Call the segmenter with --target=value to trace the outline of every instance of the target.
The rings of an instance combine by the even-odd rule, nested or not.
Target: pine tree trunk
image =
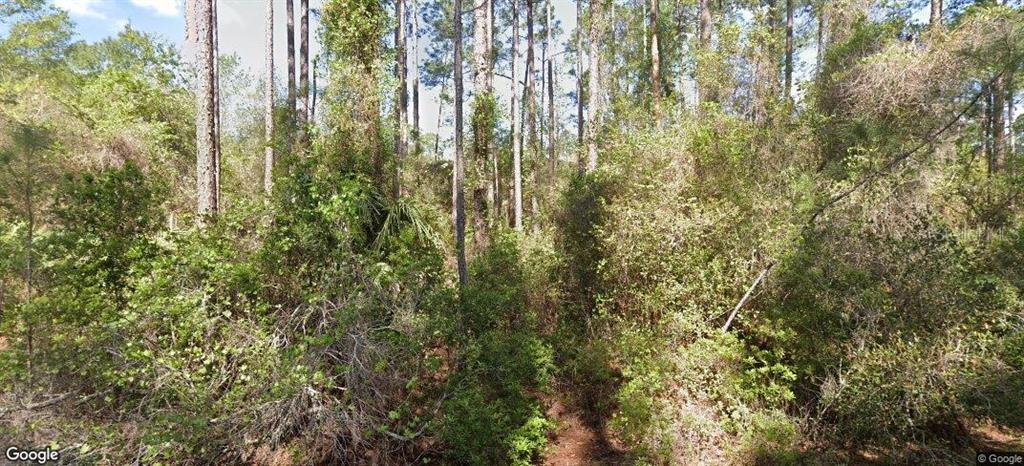
[[[552,181],[555,173],[557,163],[556,156],[556,138],[557,134],[555,116],[554,87],[554,77],[553,70],[554,54],[552,36],[553,19],[552,4],[552,0],[547,1],[546,26],[546,49],[550,48],[547,58],[547,73],[548,129],[548,156]]]
[[[487,0],[473,0],[474,34],[473,54],[474,70],[474,90],[475,96],[473,126],[473,188],[472,192],[473,252],[478,253],[486,248],[488,239],[487,230],[487,194],[490,186],[487,164],[489,160],[489,137],[491,121],[489,100],[491,96],[491,90],[489,86],[489,58],[491,46],[488,25],[490,13]]]
[[[993,99],[992,118],[993,150],[993,168],[995,172],[1002,171],[1006,163],[1006,149],[1005,126],[1005,85],[1004,76],[1000,75],[994,80],[992,89]]]
[[[930,11],[930,27],[940,27],[942,24],[942,0],[931,0]]]
[[[393,196],[395,200],[400,199],[402,194],[401,173],[408,146],[408,127],[406,110],[408,106],[406,57],[406,21],[405,0],[398,0],[396,7],[397,25],[395,31],[396,57],[396,72],[398,84],[395,106],[396,127],[397,131],[395,137],[395,169],[393,183]]]
[[[219,58],[219,41],[217,7],[217,0],[212,0],[211,26],[213,30],[213,62],[214,110],[214,162],[215,192],[216,202],[218,207],[222,206],[221,197],[221,164],[222,156],[221,133],[220,91]]]
[[[792,92],[794,57],[793,31],[794,25],[794,9],[793,0],[786,0],[786,30],[785,47],[784,96],[787,101],[792,101]]]
[[[196,173],[197,187],[197,205],[198,221],[201,228],[218,212],[217,195],[216,154],[214,50],[213,41],[214,36],[212,2],[199,0],[195,2],[191,10],[194,15],[192,19],[195,29],[196,52],[195,61],[198,68],[198,87],[196,93],[196,125],[197,169]]]
[[[650,0],[649,23],[650,21],[650,53],[651,67],[652,99],[653,111],[656,124],[661,125],[661,102],[662,92],[661,87],[660,64],[658,33],[658,26],[659,0]]]
[[[1014,74],[1013,70],[1007,71],[1006,82],[1006,113],[1007,135],[1007,155],[1009,159],[1014,159],[1016,151],[1016,140],[1014,128],[1015,104],[1015,95]]]
[[[583,62],[584,58],[582,34],[583,22],[583,0],[576,0],[576,12],[577,16],[576,37],[576,59],[577,63],[576,76],[577,110],[577,145],[582,148],[584,137],[584,123],[585,125],[584,112],[583,77]],[[581,162],[578,167],[582,172],[583,165]]]
[[[308,139],[307,129],[309,114],[308,102],[309,88],[308,75],[309,55],[308,38],[309,40],[308,21],[308,0],[300,0],[300,15],[299,54],[298,58],[299,62],[299,79],[297,103],[297,115],[300,147],[304,150],[308,147]]]
[[[265,61],[264,115],[265,131],[264,170],[264,190],[267,195],[271,194],[273,186],[274,149],[274,120],[273,116],[274,98],[274,69],[273,54],[274,50],[273,39],[273,0],[266,0]]]
[[[711,52],[713,31],[714,26],[710,0],[699,0],[699,20],[700,24],[699,31],[699,46],[703,56],[700,61],[706,65],[709,58],[707,55]],[[717,102],[717,98],[716,85],[712,82],[714,78],[706,73],[702,73],[703,79],[698,82],[698,103],[713,102]]]
[[[534,19],[533,12],[534,0],[526,0],[526,18],[527,30],[526,35],[527,45],[525,75],[525,86],[523,103],[525,116],[524,120],[526,128],[525,139],[527,143],[524,147],[528,146],[532,151],[536,149],[537,141],[537,132],[535,74]]]
[[[602,109],[601,105],[603,98],[601,91],[600,53],[601,39],[603,0],[591,0],[591,15],[589,29],[589,53],[590,71],[588,95],[589,96],[587,136],[588,155],[587,160],[587,172],[596,170],[598,161],[597,136],[600,128],[599,121]]]
[[[418,6],[419,0],[412,0],[412,34],[411,38],[413,45],[412,98],[412,112],[413,118],[412,133],[415,141],[414,154],[418,157],[422,151],[420,122],[419,101],[419,72],[420,60],[418,42]]]
[[[455,100],[454,104],[455,110],[455,151],[453,169],[453,219],[455,235],[455,245],[458,277],[460,286],[464,286],[468,279],[465,250],[464,184],[464,169],[462,132],[463,118],[462,104],[463,88],[462,57],[462,21],[461,17],[462,5],[462,0],[453,0],[455,13],[454,30],[455,39],[453,68]]]
[[[294,0],[285,0],[286,4],[287,26],[287,64],[288,70],[287,107],[289,125],[293,126],[295,122],[296,94],[295,53],[294,18]]]
[[[519,8],[520,0],[512,0],[512,37],[511,80],[511,113],[512,135],[513,169],[513,201],[514,207],[513,214],[514,226],[516,230],[521,232],[523,227],[522,164],[522,127],[519,93],[517,82],[517,63],[519,59]]]

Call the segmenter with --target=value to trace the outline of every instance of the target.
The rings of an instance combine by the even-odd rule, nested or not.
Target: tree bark
[[[583,64],[584,56],[582,35],[583,21],[583,0],[576,0],[576,13],[577,17],[576,36],[576,82],[577,104],[577,143],[579,147],[583,147],[584,135],[584,123],[585,125],[584,112],[583,77]],[[579,162],[579,168],[582,173],[583,164]],[[578,157],[578,161],[582,158]]]
[[[993,152],[993,168],[995,172],[1002,171],[1006,163],[1006,149],[1005,126],[1005,85],[1004,76],[1000,75],[995,80],[992,87],[993,101],[992,116]]]
[[[217,7],[217,0],[212,0],[211,26],[213,30],[213,73],[214,99],[214,160],[215,194],[217,205],[221,207],[221,162],[222,156],[221,133],[220,90],[219,59],[219,41]]]
[[[521,233],[523,226],[522,181],[522,127],[519,93],[517,82],[517,63],[519,59],[519,6],[520,0],[512,0],[512,37],[511,80],[511,113],[512,135],[513,169],[513,218],[514,228]]]
[[[453,68],[455,93],[455,151],[453,169],[453,219],[455,235],[455,245],[458,277],[460,286],[464,286],[468,279],[465,250],[465,234],[464,195],[463,189],[464,179],[463,143],[462,138],[463,113],[462,108],[463,83],[462,62],[462,21],[461,17],[462,5],[462,0],[453,0],[455,13],[454,28],[455,35]]]
[[[943,10],[942,0],[931,0],[930,9],[930,27],[942,27],[942,8]]]
[[[537,131],[535,73],[534,20],[533,12],[534,0],[526,0],[526,17],[527,31],[526,35],[527,43],[524,98],[523,101],[525,117],[524,121],[526,128],[525,140],[532,151],[536,151],[537,143]]]
[[[420,155],[422,151],[420,122],[419,101],[419,74],[420,60],[418,42],[418,4],[419,0],[412,0],[412,33],[411,37],[413,45],[412,98],[412,112],[413,118],[412,133],[415,141],[414,152],[416,156]]]
[[[661,86],[660,63],[658,32],[658,26],[659,0],[650,0],[649,23],[650,21],[650,51],[651,71],[652,93],[652,102],[655,121],[657,125],[661,125],[661,101],[662,93]]]
[[[710,59],[707,55],[711,51],[712,47],[711,43],[714,29],[713,17],[710,0],[699,0],[699,46],[703,55],[699,61],[706,65]],[[698,103],[713,102],[717,102],[718,97],[715,84],[711,81],[715,78],[704,73],[702,82],[698,82]]]
[[[287,50],[288,84],[287,97],[288,119],[290,125],[294,125],[295,119],[296,97],[295,53],[294,22],[294,0],[285,0],[286,4],[287,26],[287,31],[286,35],[287,41]]]
[[[598,161],[597,136],[600,128],[599,121],[602,109],[600,58],[602,19],[603,0],[591,0],[590,11],[591,15],[589,28],[589,51],[590,73],[588,91],[589,102],[588,111],[587,142],[588,149],[587,168],[588,173],[596,170]]]
[[[308,0],[300,0],[300,34],[299,38],[300,42],[299,47],[299,82],[297,104],[297,114],[300,146],[304,151],[308,146],[308,140],[307,127],[309,116],[308,100],[309,92],[308,70],[309,60],[309,52],[308,41],[309,37],[308,24]]]
[[[557,163],[556,156],[556,135],[557,137],[555,114],[554,89],[554,77],[553,70],[554,54],[552,36],[552,29],[553,23],[552,0],[547,1],[546,20],[546,49],[551,48],[547,54],[547,65],[548,129],[548,156],[552,181],[555,173]]]
[[[475,2],[473,7],[474,27],[473,61],[474,65],[474,90],[475,96],[473,124],[473,188],[472,192],[473,252],[478,253],[486,248],[488,240],[487,229],[488,193],[490,184],[487,166],[489,159],[491,115],[492,110],[490,105],[491,91],[489,84],[489,58],[491,45],[488,27],[490,13],[487,0],[471,0]]]
[[[264,116],[265,130],[264,173],[264,190],[267,195],[272,194],[273,182],[274,152],[274,120],[273,116],[274,96],[274,67],[273,54],[274,50],[273,39],[273,0],[266,0],[265,60]]]
[[[198,67],[198,86],[196,94],[196,125],[197,169],[196,173],[197,187],[197,210],[199,227],[203,227],[210,218],[218,213],[217,193],[215,120],[214,50],[213,43],[214,31],[212,20],[212,1],[196,1],[192,10],[196,36],[195,62]]]
[[[794,23],[794,9],[793,0],[786,0],[786,28],[785,47],[784,96],[787,101],[792,101],[792,85],[793,81],[794,53],[793,35]]]
[[[396,57],[396,72],[398,84],[395,105],[396,130],[395,141],[395,168],[393,182],[393,196],[395,200],[400,199],[402,194],[401,176],[401,167],[404,162],[408,146],[408,126],[406,110],[408,106],[406,56],[406,17],[405,0],[397,0],[396,9],[397,23],[395,31]]]
[[[1007,153],[1009,158],[1014,158],[1016,151],[1016,140],[1014,128],[1015,100],[1014,72],[1011,70],[1007,72],[1006,81],[1006,114],[1007,136]]]

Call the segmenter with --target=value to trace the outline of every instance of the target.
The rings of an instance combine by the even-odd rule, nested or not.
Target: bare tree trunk
[[[661,96],[662,98],[660,67],[659,45],[658,38],[658,26],[659,0],[650,0],[650,51],[651,67],[652,97],[653,111],[656,124],[661,125]]]
[[[526,141],[531,149],[535,151],[537,142],[537,134],[535,74],[534,21],[533,10],[534,0],[526,0],[526,14],[527,31],[526,35],[527,43],[524,98],[523,101],[525,116],[526,133],[525,135]]]
[[[465,235],[464,194],[463,190],[464,178],[464,169],[462,131],[463,117],[462,104],[463,86],[462,63],[462,21],[461,17],[462,5],[462,0],[453,0],[455,13],[454,30],[455,39],[454,50],[454,62],[453,66],[455,94],[455,151],[453,169],[453,219],[455,235],[455,245],[458,275],[460,286],[464,286],[468,279],[465,250]]]
[[[515,229],[521,232],[523,227],[522,180],[522,141],[520,105],[517,81],[517,63],[519,59],[519,6],[520,0],[512,0],[512,25],[511,100],[512,147],[513,157],[513,201],[514,207],[513,216]]]
[[[1004,76],[1000,75],[994,80],[992,90],[993,97],[992,120],[993,146],[993,167],[996,172],[1002,171],[1006,163],[1006,152],[1005,123],[1004,119],[1005,115],[1005,85]]]
[[[213,32],[213,68],[214,78],[213,82],[214,90],[214,158],[215,194],[217,205],[221,207],[221,164],[222,156],[221,133],[220,90],[219,59],[219,41],[217,7],[217,0],[212,0],[212,17],[211,21]]]
[[[942,8],[943,10],[942,0],[931,0],[930,11],[930,27],[941,27],[942,23]]]
[[[309,94],[308,68],[309,62],[309,52],[308,41],[309,37],[308,24],[308,0],[300,0],[300,10],[299,61],[299,85],[298,90],[297,113],[300,147],[304,150],[308,148],[308,139],[307,126],[309,118],[308,98]]]
[[[197,199],[198,222],[201,227],[205,226],[207,220],[218,213],[217,195],[216,154],[214,49],[213,45],[214,31],[212,20],[212,2],[204,1],[196,1],[193,8],[196,37],[196,55],[195,62],[198,67],[198,86],[196,95]]]
[[[699,0],[699,27],[699,46],[702,52],[706,54],[710,52],[714,26],[710,0]],[[710,81],[714,78],[705,74],[703,82],[698,82],[698,103],[713,102],[717,102],[717,97],[716,86]],[[706,55],[701,61],[707,63]]]
[[[816,8],[817,10],[817,36],[816,59],[816,74],[820,74],[824,58],[826,14],[824,2],[819,1]]]
[[[405,0],[398,0],[396,7],[397,25],[395,31],[396,57],[396,70],[398,85],[396,96],[396,126],[397,132],[395,136],[395,169],[393,183],[393,195],[395,200],[400,199],[402,194],[401,177],[401,166],[405,159],[408,146],[408,127],[406,110],[408,106],[406,58],[406,21]]]
[[[273,116],[274,96],[274,69],[273,54],[274,50],[273,39],[273,0],[266,0],[265,60],[265,87],[264,91],[265,129],[264,180],[264,190],[267,195],[271,194],[273,186],[274,149],[274,120]]]
[[[319,55],[314,57],[313,56],[311,67],[311,85],[310,94],[309,117],[309,123],[314,125],[315,119],[315,112],[317,101],[318,88],[317,85],[317,70]]]
[[[499,224],[502,213],[502,200],[500,182],[499,164],[496,138],[494,134],[497,117],[497,107],[495,107],[493,122],[488,129],[489,141],[488,153],[491,163],[491,182],[488,186],[488,199],[492,207],[491,212],[495,224]],[[495,23],[495,0],[488,0],[488,40],[490,45],[488,55],[488,88],[492,90],[493,95],[496,59],[494,51],[496,42]]]
[[[1006,80],[1006,106],[1007,136],[1008,140],[1007,149],[1008,157],[1011,159],[1015,157],[1016,151],[1016,141],[1015,132],[1013,127],[1014,123],[1015,109],[1015,97],[1014,74],[1012,70],[1007,73]]]
[[[411,37],[413,45],[412,100],[412,110],[413,120],[412,133],[415,140],[414,154],[418,156],[422,153],[421,136],[419,102],[419,74],[420,60],[418,42],[418,4],[419,0],[412,0],[412,35]]]
[[[440,131],[444,107],[443,106],[444,101],[442,96],[444,95],[448,84],[447,75],[442,80],[440,93],[438,99],[438,115],[435,133],[435,140],[434,149],[435,159],[440,157],[439,147],[440,141]]]
[[[793,0],[786,0],[786,27],[785,50],[785,68],[784,72],[785,76],[784,91],[785,98],[788,102],[792,100],[792,85],[793,81],[794,53],[793,35],[794,21],[794,9]]]
[[[552,31],[553,23],[552,0],[547,1],[546,24],[546,43],[548,44],[545,48],[552,47],[547,56],[547,76],[548,108],[548,157],[550,165],[550,169],[552,177],[554,176],[556,169],[557,162],[556,157],[556,138],[557,136],[555,114],[554,89],[554,77],[553,70],[554,54],[552,36]]]
[[[576,76],[577,110],[577,145],[582,148],[584,137],[584,127],[585,121],[584,117],[583,74],[583,62],[584,58],[582,34],[583,22],[583,0],[576,0],[576,12],[577,16],[576,37],[576,59],[577,63]],[[584,164],[579,163],[580,172]]]
[[[588,94],[589,98],[587,142],[588,148],[587,169],[588,173],[596,170],[598,161],[597,136],[600,129],[599,122],[602,109],[601,106],[603,97],[601,92],[600,49],[602,45],[601,38],[603,0],[591,0],[590,13],[589,50],[590,73]]]
[[[294,0],[285,0],[286,4],[287,24],[287,50],[288,84],[287,99],[288,117],[289,125],[294,125],[295,119],[296,97],[295,53],[294,18]]]
[[[487,163],[490,159],[489,154],[489,137],[491,122],[491,90],[489,86],[489,59],[491,47],[488,25],[490,13],[487,0],[473,0],[474,32],[473,56],[474,66],[474,90],[475,96],[473,126],[473,159],[474,181],[472,194],[473,247],[474,253],[478,253],[486,248],[488,240],[487,229],[487,212],[488,208],[487,195],[491,183],[488,178]]]

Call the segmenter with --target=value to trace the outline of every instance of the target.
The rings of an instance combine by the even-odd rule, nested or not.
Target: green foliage
[[[554,364],[552,348],[538,334],[536,314],[525,305],[526,291],[523,287],[521,261],[516,243],[510,237],[501,237],[484,256],[477,258],[471,271],[470,284],[463,292],[462,302],[452,323],[450,340],[460,351],[461,357],[454,377],[455,397],[446,403],[440,434],[451,449],[451,460],[467,464],[532,464],[546,445],[548,432],[553,426],[544,416],[537,395],[547,390],[552,382]]]

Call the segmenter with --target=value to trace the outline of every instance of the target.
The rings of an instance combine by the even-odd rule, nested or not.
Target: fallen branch
[[[769,272],[774,266],[776,262],[771,262],[766,268],[762,270],[760,274],[748,289],[741,299],[737,304],[724,325],[722,329],[723,334],[727,332],[732,323],[739,311],[749,300],[754,290],[766,277]]]

